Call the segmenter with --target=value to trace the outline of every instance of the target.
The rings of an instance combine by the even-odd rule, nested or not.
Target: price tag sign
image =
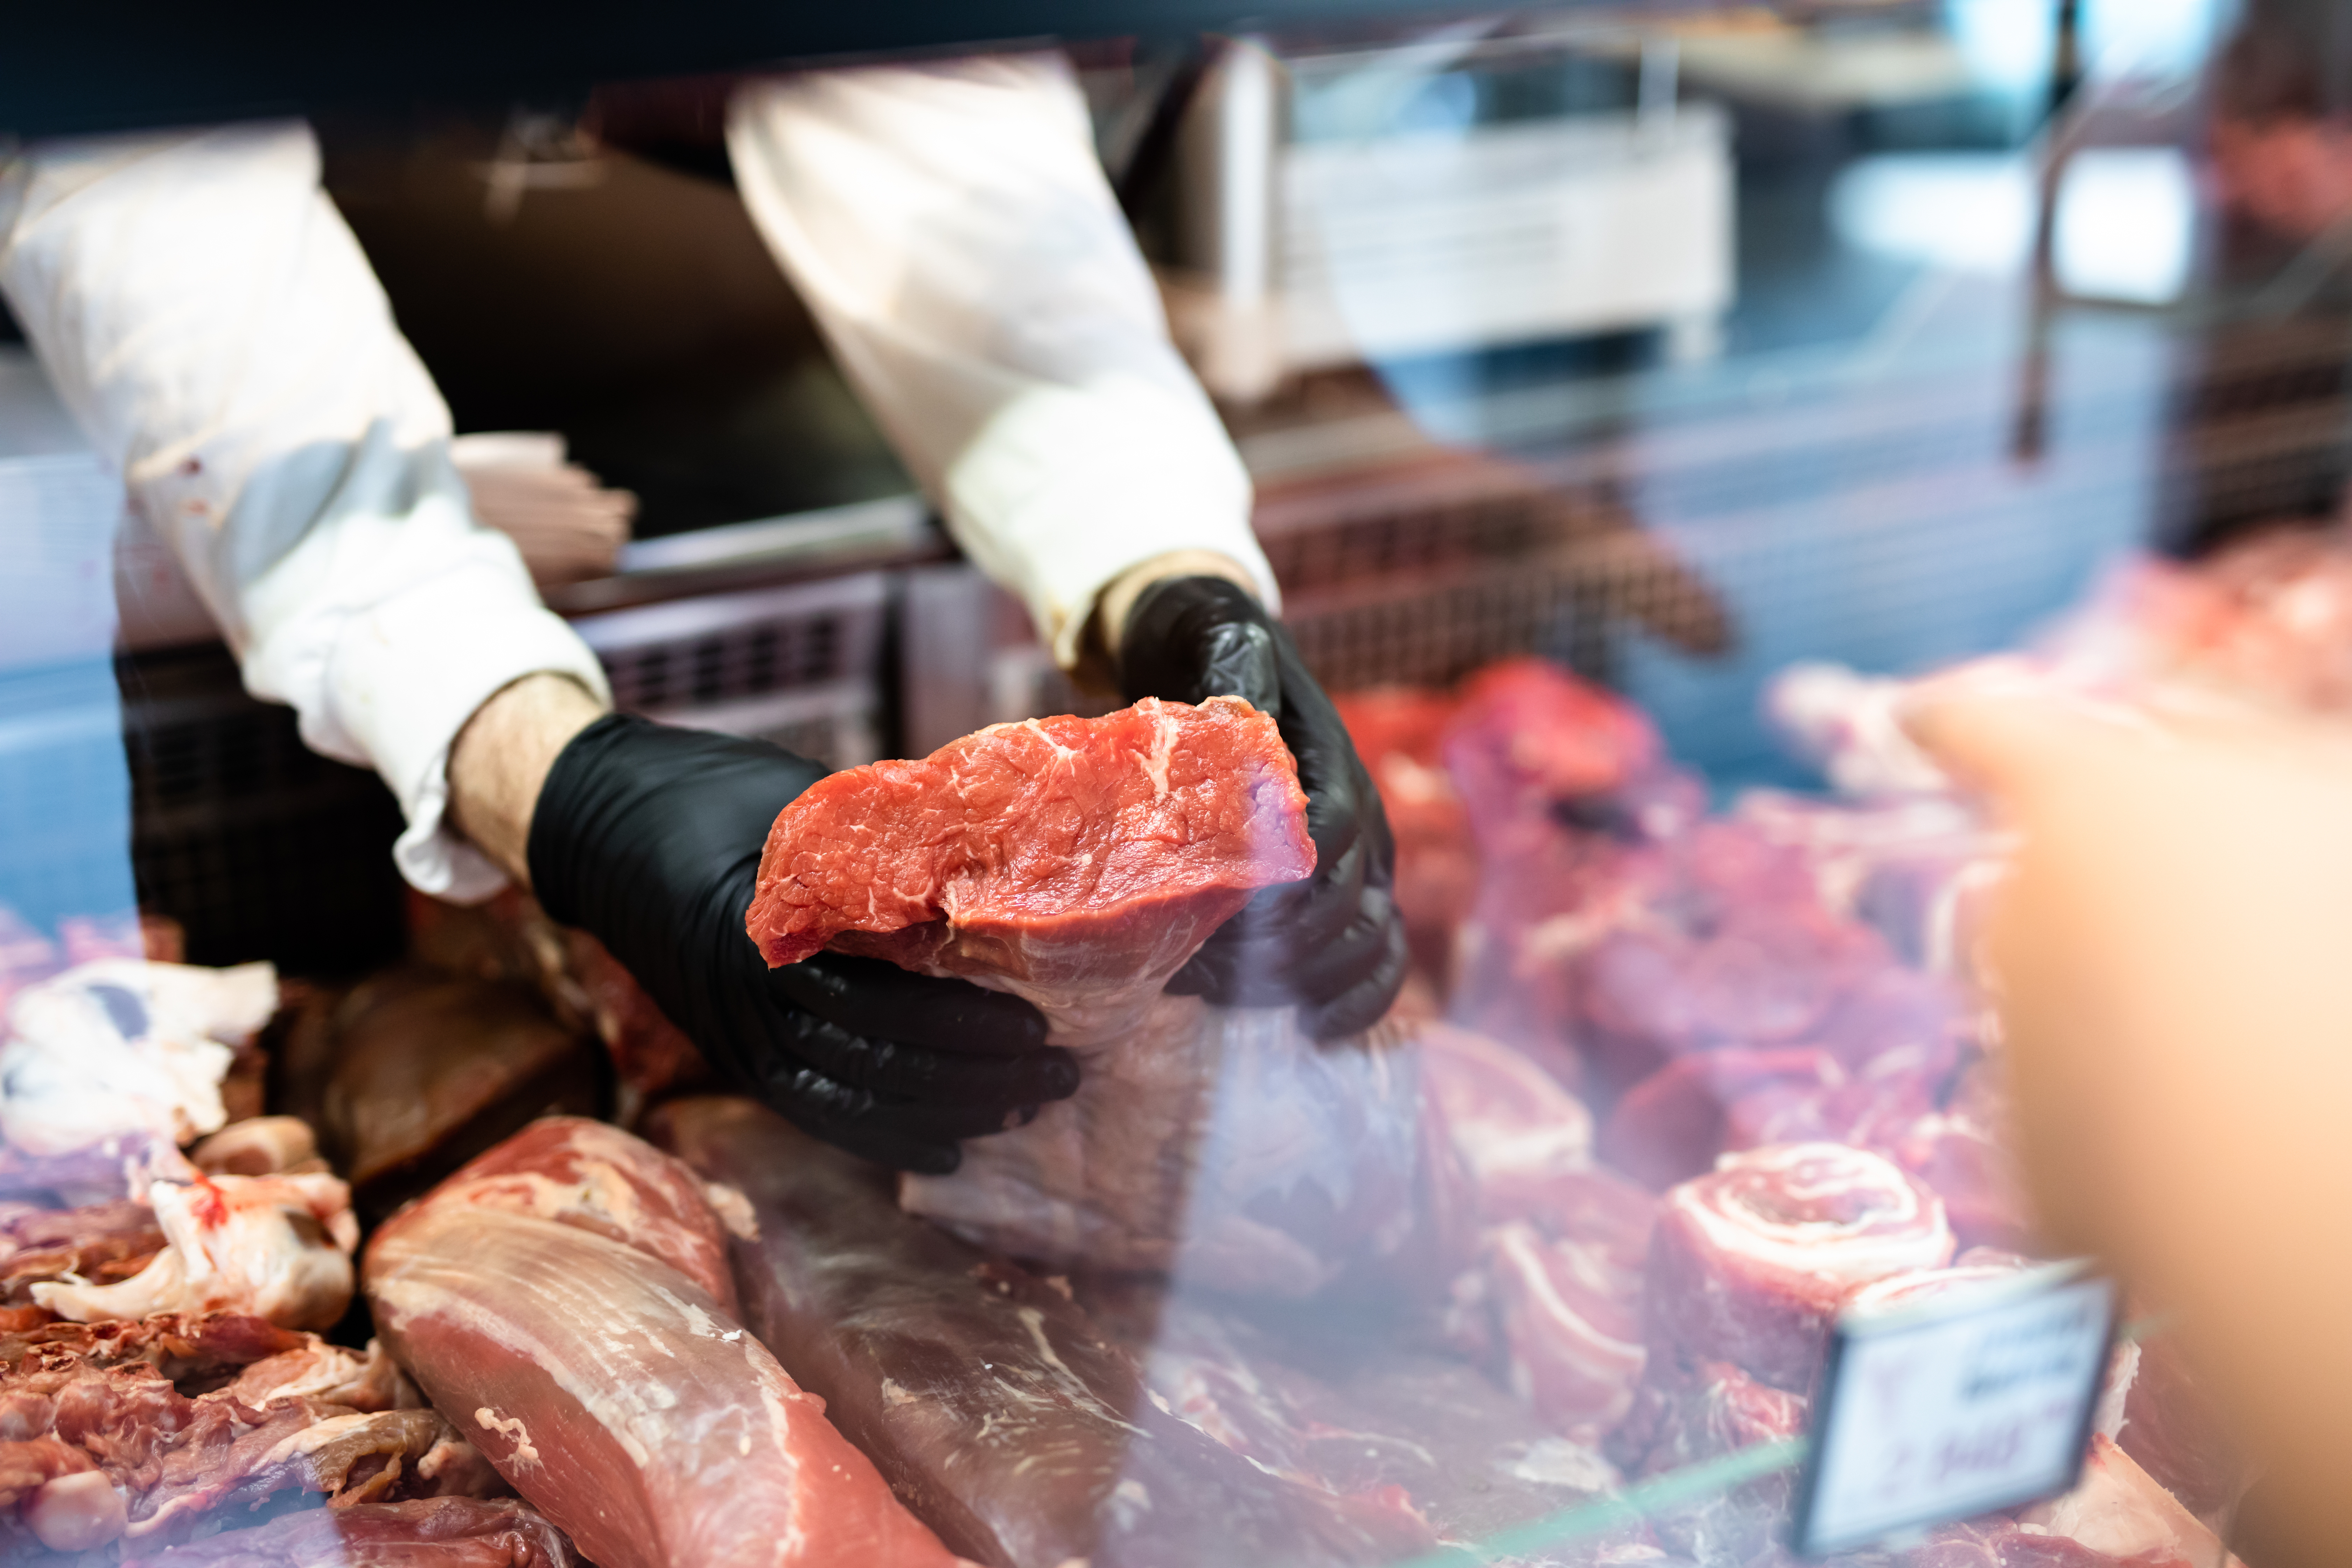
[[[1792,1543],[1803,1556],[1829,1555],[2064,1492],[2076,1483],[2083,1464],[2115,1330],[2117,1294],[2112,1282],[2072,1263],[1952,1291],[1916,1305],[1873,1313],[1850,1313],[1839,1323],[1813,1411],[1811,1456],[1799,1494]]]

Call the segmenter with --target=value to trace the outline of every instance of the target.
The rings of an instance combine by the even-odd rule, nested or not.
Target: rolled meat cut
[[[1201,1284],[1255,1293],[1307,1295],[1338,1277],[1351,1248],[1401,1247],[1418,1139],[1410,1066],[1371,1047],[1317,1048],[1286,1010],[1219,1010],[1162,988],[1208,936],[1259,888],[1305,878],[1316,865],[1295,767],[1273,721],[1236,698],[1213,698],[1197,706],[1148,700],[1101,719],[1055,718],[991,727],[917,762],[886,762],[827,776],[784,809],[770,833],[746,926],[772,964],[791,963],[828,946],[1022,994],[1046,1014],[1052,1042],[1077,1052],[1085,1071],[1077,1095],[1045,1106],[1032,1124],[969,1143],[955,1175],[906,1179],[901,1202],[986,1247],[1053,1264],[1160,1270],[1183,1265]]]
[[[955,1560],[894,1500],[872,1464],[824,1419],[822,1401],[803,1392],[731,1314],[724,1237],[690,1172],[650,1146],[604,1124],[558,1118],[536,1123],[471,1163],[378,1231],[365,1254],[364,1284],[380,1331],[401,1363],[509,1481],[604,1568],[817,1568],[855,1562],[944,1568]]]
[[[1580,1442],[1591,1444],[1625,1416],[1648,1358],[1642,1340],[1641,1277],[1612,1261],[1605,1246],[1548,1240],[1525,1221],[1497,1226],[1489,1236],[1486,1274],[1498,1310],[1513,1387],[1554,1429]]]
[[[1843,1145],[1804,1142],[1725,1155],[1715,1171],[1669,1191],[1652,1239],[1645,1300],[1651,1346],[1687,1362],[1721,1361],[1735,1363],[1766,1383],[1788,1391],[1809,1392],[1839,1307],[1856,1288],[1897,1272],[1942,1267],[1953,1257],[1954,1242],[1938,1197],[1883,1156]]]
[[[957,1550],[998,1568],[1204,1568],[1210,1564],[1386,1564],[1428,1548],[1432,1539],[1413,1513],[1376,1498],[1345,1500],[1255,1468],[1150,1400],[1138,1367],[1062,1289],[897,1209],[884,1172],[815,1142],[749,1100],[709,1098],[673,1102],[654,1112],[651,1133],[723,1191],[749,1322],[889,1479],[897,1492]]]

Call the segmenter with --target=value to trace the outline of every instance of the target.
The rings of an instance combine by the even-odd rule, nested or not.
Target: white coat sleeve
[[[1172,346],[1155,287],[1096,157],[1082,95],[1059,57],[994,57],[929,66],[845,69],[752,82],[736,93],[727,135],[737,182],[758,228],[816,318],[844,370],[971,559],[1025,601],[1043,637],[1066,667],[1075,663],[1097,595],[1129,566],[1181,548],[1217,551],[1247,568],[1269,605],[1276,587],[1250,526],[1250,481],[1210,402]]]
[[[481,701],[526,673],[559,671],[607,696],[602,667],[574,632],[542,606],[510,541],[478,524],[448,455],[449,414],[402,334],[357,243],[320,188],[318,147],[306,127],[284,124],[35,145],[0,169],[0,288],[87,437],[123,475],[130,502],[174,551],[236,654],[252,693],[295,707],[304,741],[327,756],[377,769],[398,797],[408,821],[394,857],[415,887],[463,901],[494,893],[504,876],[446,826],[447,752]]]

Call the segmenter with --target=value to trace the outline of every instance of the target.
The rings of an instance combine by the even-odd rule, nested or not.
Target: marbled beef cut
[[[1255,1468],[1152,1402],[1137,1366],[1061,1289],[895,1208],[885,1173],[803,1136],[773,1113],[742,1099],[674,1101],[652,1113],[651,1132],[715,1184],[735,1233],[734,1251],[748,1321],[887,1477],[898,1495],[958,1550],[999,1568],[1190,1568],[1267,1563],[1306,1568],[1391,1563],[1426,1549],[1432,1540],[1412,1512],[1376,1498],[1343,1499]]]
[[[1858,1286],[1911,1269],[1941,1268],[1953,1257],[1954,1242],[1940,1201],[1916,1180],[1880,1155],[1842,1145],[1809,1142],[1725,1155],[1717,1170],[1669,1191],[1652,1240],[1645,1305],[1653,1350],[1687,1362],[1728,1361],[1779,1389],[1809,1392],[1839,1307]]]
[[[1149,700],[1102,719],[1057,718],[991,727],[918,762],[881,763],[825,777],[781,813],[770,835],[747,927],[772,963],[789,963],[829,946],[1020,994],[1045,1012],[1053,1042],[1078,1052],[1086,1075],[1075,1098],[1047,1105],[1031,1125],[969,1143],[957,1174],[904,1181],[902,1203],[987,1247],[1057,1265],[1164,1269],[1181,1265],[1199,1283],[1256,1293],[1306,1295],[1337,1278],[1353,1247],[1392,1251],[1402,1243],[1418,1142],[1411,1066],[1377,1048],[1315,1047],[1286,1010],[1220,1010],[1161,989],[1201,943],[1260,887],[1306,877],[1316,862],[1294,764],[1272,720],[1237,699],[1216,697],[1196,707]]]
[[[892,1496],[872,1465],[824,1418],[822,1401],[803,1392],[731,1314],[723,1234],[688,1170],[652,1147],[601,1123],[551,1118],[492,1150],[383,1226],[369,1245],[363,1274],[368,1299],[388,1345],[438,1407],[481,1447],[502,1475],[604,1568],[825,1568],[853,1563],[947,1568],[955,1561]]]

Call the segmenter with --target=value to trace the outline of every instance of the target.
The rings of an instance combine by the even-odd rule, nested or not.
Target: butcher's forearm
[[[552,764],[566,744],[604,711],[604,705],[578,683],[564,676],[540,673],[517,680],[483,703],[453,744],[448,763],[451,816],[463,835],[523,887],[530,885],[527,853],[533,810]]]

